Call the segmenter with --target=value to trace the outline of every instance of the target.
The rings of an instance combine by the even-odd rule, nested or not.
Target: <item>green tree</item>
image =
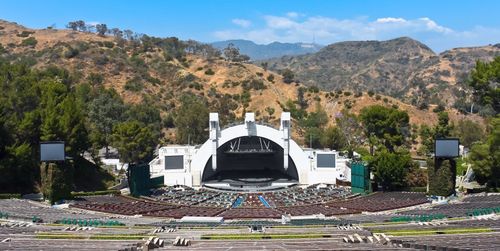
[[[62,114],[59,120],[60,125],[60,129],[66,144],[66,151],[69,156],[75,157],[86,150],[90,147],[87,130],[85,126],[85,119],[82,112],[80,107],[77,103],[73,95],[68,95],[61,103],[61,110]]]
[[[429,159],[428,162],[429,190],[430,195],[448,196],[454,193],[455,191],[456,164],[456,162],[452,159],[439,159],[435,162],[433,159]]]
[[[349,155],[352,155],[354,150],[355,150],[361,146],[364,140],[363,133],[363,129],[360,122],[358,117],[354,114],[350,113],[346,110],[344,110],[339,114],[335,117],[336,123],[338,128],[342,134],[342,136],[345,141],[345,148],[349,153]]]
[[[395,153],[384,150],[376,153],[373,159],[370,161],[370,165],[374,173],[376,181],[382,186],[384,190],[391,190],[399,188],[404,186],[406,177],[412,165],[412,160],[410,154],[407,152],[403,152]]]
[[[240,52],[238,47],[234,47],[236,46],[232,43],[229,43],[225,49],[224,47],[223,53],[226,59],[227,60],[233,62],[237,61],[238,57],[240,56]]]
[[[491,107],[494,109],[494,113],[496,114],[500,113],[500,56],[496,56],[493,61],[488,63],[484,62],[478,60],[474,69],[471,71],[469,85],[474,89],[476,100],[479,104],[485,107]]]
[[[500,180],[500,115],[491,120],[489,130],[490,132],[485,143],[479,143],[473,144],[471,151],[469,155],[469,160],[478,180],[478,182],[483,183],[497,187]]]
[[[287,68],[287,69],[282,70],[281,74],[283,77],[283,81],[288,84],[294,82],[295,75],[293,71]]]
[[[337,150],[344,150],[349,147],[343,134],[339,127],[330,126],[324,130],[323,135],[320,140],[320,142],[322,146]]]
[[[409,135],[409,117],[407,112],[393,108],[389,108],[379,105],[373,105],[362,109],[360,113],[360,118],[365,128],[365,134],[367,138],[371,138],[375,137],[382,145],[391,152],[394,152],[396,148],[405,144]],[[371,147],[374,146],[372,142]]]
[[[107,25],[105,24],[97,24],[96,27],[96,31],[99,36],[104,36],[108,30]]]
[[[434,141],[433,137],[434,137],[433,129],[427,125],[423,124],[419,129],[419,135],[421,142],[421,146],[418,150],[419,155],[428,155],[434,151]]]
[[[450,136],[452,131],[453,127],[454,126],[449,123],[449,117],[447,112],[439,112],[438,115],[438,122],[436,126],[434,128],[434,138],[445,138]]]
[[[112,146],[119,150],[120,160],[126,163],[135,163],[133,164],[144,162],[151,159],[159,139],[153,136],[153,133],[151,129],[138,121],[134,120],[120,123],[114,127],[112,137]]]
[[[459,121],[454,127],[452,133],[453,137],[458,137],[460,140],[460,144],[461,144],[469,148],[472,147],[473,143],[483,141],[485,137],[484,134],[484,130],[480,124],[468,119],[464,119]]]
[[[125,121],[126,117],[125,115],[126,107],[116,91],[102,88],[99,88],[97,92],[97,96],[92,99],[88,105],[88,119],[90,123],[89,127],[90,129],[90,135],[92,146],[95,152],[104,146],[106,149],[106,156],[108,153],[108,148],[111,143],[111,136],[114,126],[119,123]]]
[[[177,110],[175,118],[176,134],[177,142],[182,143],[194,143],[196,144],[204,142],[207,138],[205,130],[208,128],[208,120],[209,112],[206,103],[194,96],[190,96],[186,95],[186,96],[181,97],[181,106]]]

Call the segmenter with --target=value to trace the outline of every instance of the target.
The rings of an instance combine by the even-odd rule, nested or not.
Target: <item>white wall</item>
[[[298,172],[299,178],[299,182],[303,184],[307,184],[307,178],[305,173],[309,166],[309,160],[305,152],[297,145],[295,141],[290,140],[290,151],[289,155],[293,160]],[[199,148],[193,158],[191,166],[191,172],[193,175],[198,172],[202,174],[207,162],[211,156],[212,151],[211,147],[212,145],[210,141],[207,141]],[[278,130],[268,126],[256,124],[256,136],[270,140],[282,147],[283,147],[283,133]],[[221,135],[219,139],[219,146],[224,144],[233,139],[240,137],[248,136],[249,133],[244,124],[227,128],[221,131]],[[192,184],[195,186],[200,186],[200,183],[197,182]]]
[[[191,146],[185,146],[173,145],[160,148],[159,152],[159,156],[150,162],[150,172],[152,177],[164,175],[165,185],[174,185],[179,184],[198,187],[201,186],[201,179],[205,167],[212,154],[212,142],[208,140],[198,148]],[[340,157],[336,151],[311,150],[304,151],[295,141],[290,140],[290,148],[289,155],[296,167],[299,177],[299,183],[307,185],[318,183],[335,183],[336,179],[345,179],[350,181],[350,170],[346,165],[347,159]],[[256,124],[255,136],[265,138],[283,147],[283,134],[281,131],[268,126]],[[248,136],[249,133],[244,124],[227,128],[221,131],[218,145],[221,146],[229,141],[239,137]],[[316,168],[316,152],[327,153],[332,153],[336,154],[336,168]],[[166,155],[184,155],[184,169],[172,170],[165,170],[164,165],[164,160]]]

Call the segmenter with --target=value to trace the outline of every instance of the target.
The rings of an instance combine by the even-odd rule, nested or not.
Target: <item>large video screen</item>
[[[165,170],[176,169],[183,169],[184,167],[184,156],[182,155],[177,155],[173,156],[165,156]]]
[[[335,162],[336,162],[335,158],[335,154],[317,154],[317,167],[320,168],[334,168],[336,167]]]
[[[436,139],[435,144],[435,156],[438,157],[458,157],[459,155],[459,140],[457,139]]]
[[[64,161],[65,159],[65,154],[64,150],[65,146],[64,142],[43,142],[41,143],[40,144],[40,161],[44,162],[47,161]]]

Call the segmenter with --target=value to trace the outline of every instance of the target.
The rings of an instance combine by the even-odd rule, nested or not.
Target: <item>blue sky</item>
[[[0,8],[0,19],[16,22],[32,28],[42,28],[55,24],[57,28],[64,28],[69,21],[78,20],[95,23],[105,23],[110,27],[133,30],[137,32],[160,37],[176,36],[182,39],[192,39],[207,42],[229,39],[248,39],[258,43],[283,42],[312,42],[314,37],[316,43],[327,45],[334,42],[352,40],[384,40],[402,36],[408,36],[424,42],[437,52],[459,46],[473,46],[500,43],[500,1],[488,0],[482,1],[438,0],[402,1],[390,0],[378,1],[326,1],[310,0],[306,1],[276,0],[229,1],[225,0],[201,1],[141,1],[113,0],[57,1],[53,0],[35,1],[12,0],[2,2]]]

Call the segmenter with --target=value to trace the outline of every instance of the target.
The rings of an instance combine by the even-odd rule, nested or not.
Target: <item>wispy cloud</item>
[[[244,28],[246,28],[250,26],[251,26],[251,22],[249,20],[243,19],[232,19],[232,23]]]
[[[310,42],[314,37],[318,43],[327,44],[340,41],[357,40],[383,40],[403,36],[409,36],[424,42],[437,52],[454,47],[479,45],[500,42],[500,28],[476,27],[469,30],[455,30],[440,24],[428,17],[422,17],[414,19],[407,19],[400,17],[382,17],[375,19],[370,19],[366,17],[351,19],[339,19],[321,16],[308,16],[294,12],[289,12],[282,16],[270,15],[261,16],[263,25],[250,27],[251,21],[242,19],[235,19],[231,21],[239,27],[232,29],[213,31],[213,36],[217,39],[247,39],[259,43],[268,43],[276,41],[285,42]]]
[[[99,24],[101,24],[101,22],[97,21],[88,21],[84,23],[88,24],[86,25],[90,25],[95,26]]]

